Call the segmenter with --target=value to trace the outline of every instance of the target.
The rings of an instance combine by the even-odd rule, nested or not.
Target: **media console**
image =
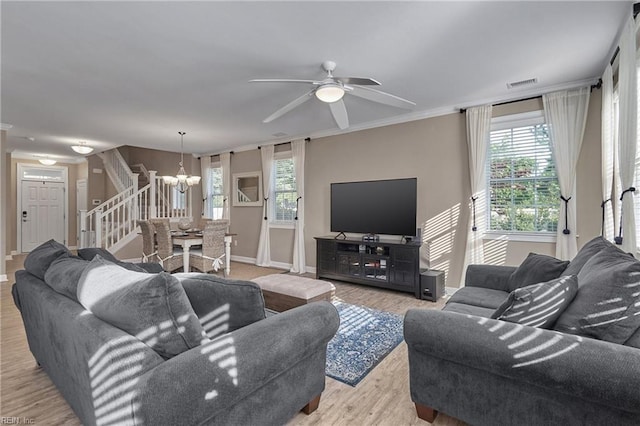
[[[413,293],[415,297],[420,298],[420,270],[419,251],[421,243],[417,241],[411,241],[406,243],[381,239],[377,241],[364,241],[352,238],[338,239],[332,236],[315,237],[317,246],[316,273],[316,278],[327,278]]]

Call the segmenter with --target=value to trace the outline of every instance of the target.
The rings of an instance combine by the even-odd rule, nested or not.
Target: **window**
[[[177,187],[171,187],[171,205],[173,210],[185,210],[187,203],[186,199],[187,195],[186,193],[180,193]]]
[[[213,166],[209,170],[207,182],[208,188],[207,192],[210,198],[210,202],[208,205],[208,210],[206,213],[206,217],[214,219],[220,219],[223,217],[224,201],[223,175],[222,171],[222,167],[217,167]]]
[[[289,156],[276,155],[273,166],[272,185],[273,190],[270,199],[275,201],[268,204],[271,206],[271,214],[272,222],[293,222],[296,215],[296,201],[297,197],[296,186],[296,182],[293,161],[289,153],[285,153]]]
[[[537,112],[500,117],[493,119],[490,135],[489,151],[487,157],[487,193],[489,213],[488,218],[488,230],[502,232],[555,232],[557,228],[560,197],[560,192],[551,147],[550,136],[541,110]]]

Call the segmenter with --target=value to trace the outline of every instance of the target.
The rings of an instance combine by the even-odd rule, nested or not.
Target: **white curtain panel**
[[[211,156],[203,156],[200,158],[201,168],[201,184],[202,192],[203,206],[202,217],[207,217],[210,210],[211,196],[209,192],[209,188],[211,187],[210,181],[211,177],[210,173],[211,163]]]
[[[636,58],[636,43],[635,24],[633,19],[630,15],[624,27],[620,41],[619,70],[619,91],[618,156],[618,172],[623,192],[634,185],[637,136],[637,81]],[[623,239],[621,247],[626,252],[636,253],[634,193],[626,192],[622,201],[621,209],[622,219],[622,235]]]
[[[602,111],[601,148],[602,164],[601,168],[602,176],[602,213],[603,217],[602,224],[602,236],[609,241],[613,241],[614,235],[614,222],[612,193],[612,189],[614,173],[614,125],[613,84],[613,75],[612,66],[608,64],[602,77]]]
[[[296,189],[298,197],[301,197],[297,204],[297,219],[295,222],[294,239],[293,256],[293,264],[290,272],[302,274],[306,272],[305,240],[304,233],[304,201],[305,203],[304,188],[305,160],[305,148],[306,142],[303,140],[296,140],[291,143],[293,164],[296,180]]]
[[[271,266],[270,249],[269,220],[269,207],[268,203],[274,201],[269,199],[271,187],[271,173],[274,161],[274,145],[261,146],[262,173],[263,191],[265,200],[263,206],[263,213],[261,229],[256,262],[257,266]]]
[[[492,115],[492,105],[485,105],[467,109],[466,113],[467,127],[467,138],[469,157],[469,162],[471,193],[470,211],[468,225],[468,234],[463,271],[469,264],[484,264],[483,237],[486,231],[486,213],[487,209],[486,198],[486,164],[489,145],[489,137]]]
[[[223,213],[222,218],[230,221],[231,187],[232,187],[231,176],[231,153],[228,152],[220,154],[220,161],[222,170],[223,192],[224,196],[223,197],[224,202],[223,205]]]
[[[556,245],[556,257],[565,260],[571,260],[577,253],[576,224],[576,204],[575,181],[577,164],[582,144],[590,95],[590,86],[578,89],[561,91],[543,95],[543,100],[546,123],[549,128],[561,195],[570,202],[560,201]]]

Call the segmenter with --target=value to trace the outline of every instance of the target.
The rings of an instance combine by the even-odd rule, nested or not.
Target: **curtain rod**
[[[279,146],[289,144],[293,142],[291,141],[286,141],[288,142],[283,142],[272,145],[275,147],[275,146]],[[312,138],[308,137],[303,140],[306,142],[310,142]],[[261,149],[261,146],[258,146],[258,149]]]
[[[535,96],[507,101],[492,104],[492,106],[498,106],[505,105],[513,103],[521,102],[535,99],[542,98],[542,95],[539,95]],[[602,78],[598,79],[597,83],[590,86],[590,90],[592,91],[595,89],[600,89],[602,85]],[[465,113],[467,109],[468,108],[460,108],[459,112],[461,113]]]
[[[507,101],[492,104],[492,106],[496,106],[505,105],[513,103],[521,102],[529,100],[537,99],[543,97],[540,95],[536,95],[538,96],[535,96],[524,98]],[[459,112],[461,113],[465,113],[467,109],[468,108],[460,108]]]
[[[211,157],[220,156],[221,154],[221,153],[219,154],[214,154],[208,156]],[[234,155],[234,151],[230,151],[228,152],[232,155]],[[202,158],[203,157],[197,157],[198,160]]]

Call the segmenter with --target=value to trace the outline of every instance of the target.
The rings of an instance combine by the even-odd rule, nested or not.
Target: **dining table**
[[[203,238],[202,231],[196,230],[189,231],[172,231],[171,235],[173,244],[181,247],[183,251],[183,268],[184,272],[190,272],[190,259],[189,255],[191,247],[198,246],[203,244]],[[238,235],[233,233],[226,233],[224,237],[225,253],[225,275],[228,277],[231,271],[230,267],[231,245],[233,236]]]

